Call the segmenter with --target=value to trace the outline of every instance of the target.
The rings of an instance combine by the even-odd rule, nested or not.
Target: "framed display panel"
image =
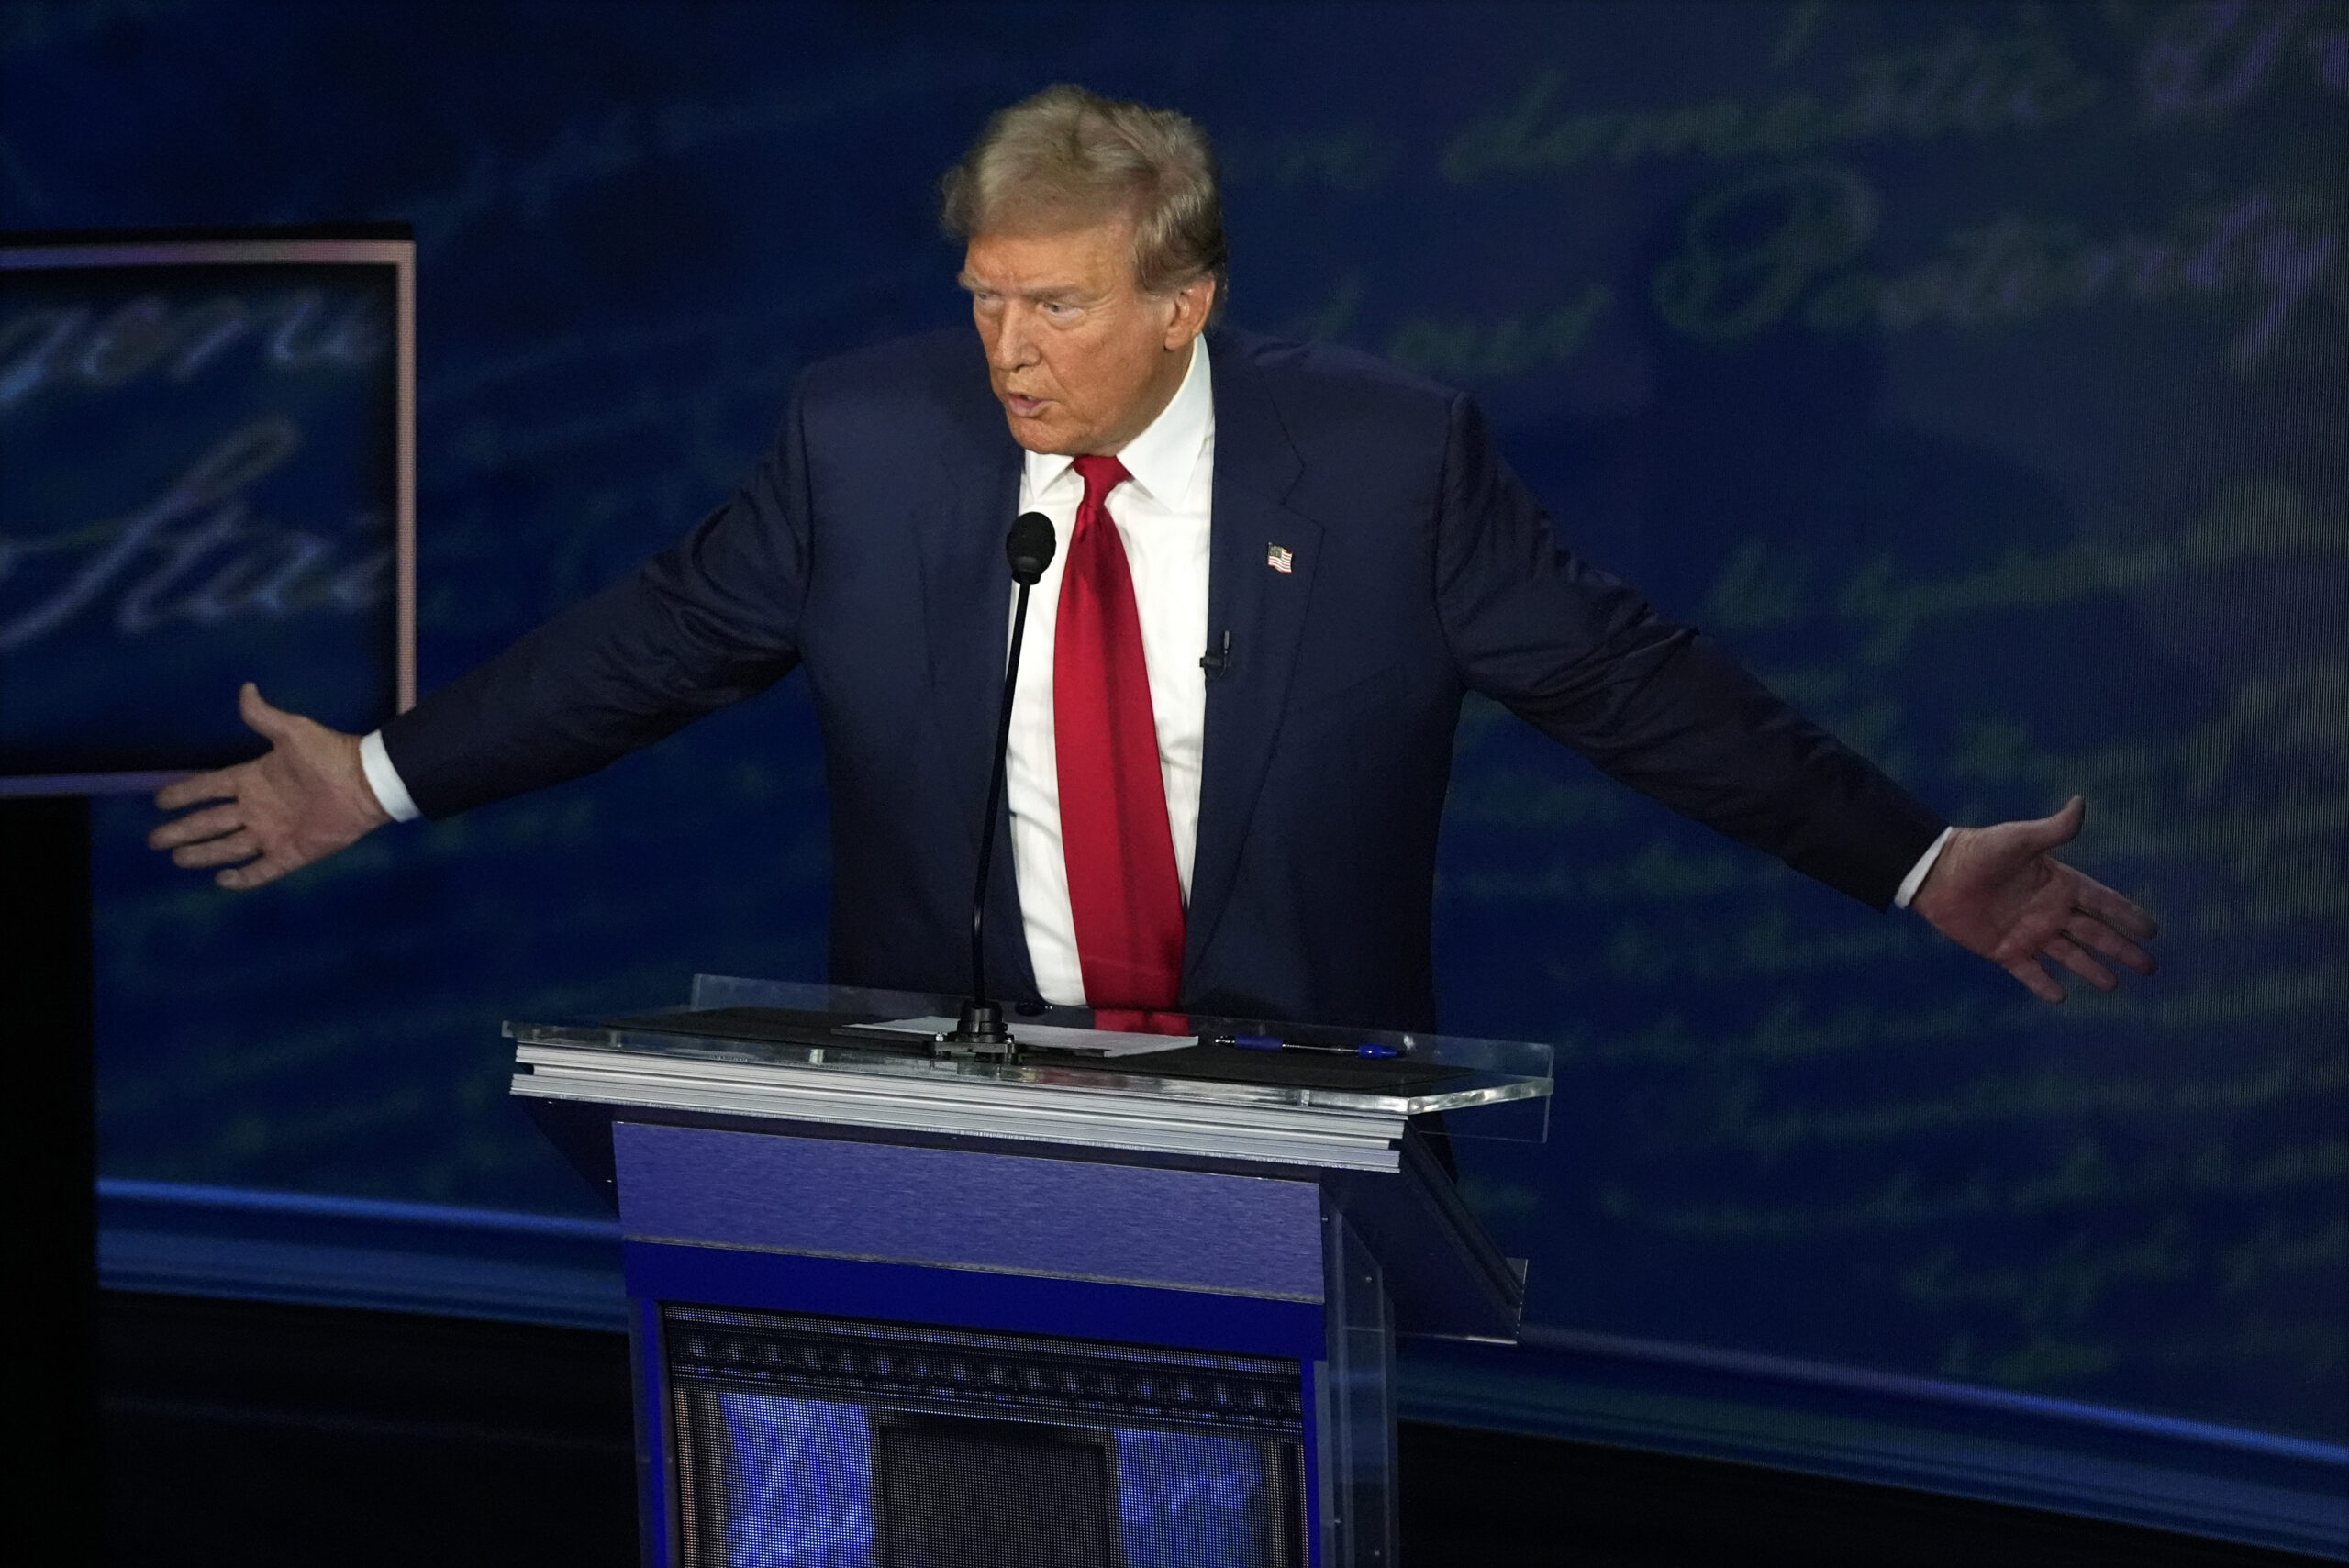
[[[415,246],[404,225],[323,228],[0,236],[0,795],[144,791],[182,773],[247,760],[263,748],[238,716],[237,688],[250,679],[272,703],[348,732],[372,729],[415,700]]]
[[[688,1567],[751,1562],[852,1565],[1005,1563],[1115,1568],[1301,1568],[1305,1561],[1304,1382],[1297,1361],[664,1303],[660,1309],[679,1514],[675,1560]]]

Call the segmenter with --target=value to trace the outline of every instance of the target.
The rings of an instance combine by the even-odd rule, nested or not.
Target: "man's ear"
[[[1212,274],[1204,274],[1174,292],[1172,297],[1175,307],[1166,331],[1164,346],[1169,351],[1185,348],[1204,329],[1214,303],[1216,282]]]

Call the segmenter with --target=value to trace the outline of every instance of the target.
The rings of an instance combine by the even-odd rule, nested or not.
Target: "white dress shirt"
[[[1187,375],[1166,408],[1118,455],[1132,477],[1110,493],[1106,503],[1125,550],[1135,592],[1176,868],[1186,906],[1190,893],[1199,807],[1205,709],[1205,676],[1215,434],[1210,360],[1203,338],[1196,339]],[[1016,878],[1031,964],[1041,997],[1055,1005],[1085,1005],[1061,833],[1053,713],[1053,657],[1063,562],[1084,487],[1071,457],[1028,453],[1023,467],[1019,509],[1041,511],[1053,521],[1058,545],[1052,563],[1032,591],[1009,740],[1007,786]],[[363,738],[360,752],[368,783],[388,816],[404,822],[419,815],[377,731]],[[1906,909],[1954,829],[1945,829],[1905,877],[1893,902]]]
[[[1205,716],[1205,673],[1199,662],[1207,650],[1214,426],[1210,359],[1200,338],[1178,392],[1154,421],[1117,454],[1132,477],[1108,494],[1106,504],[1127,556],[1135,594],[1178,880],[1187,905],[1197,837]],[[1071,457],[1030,453],[1025,459],[1019,508],[1043,512],[1053,523],[1060,548],[1031,595],[1009,740],[1007,786],[1015,870],[1031,963],[1041,997],[1056,1005],[1085,1005],[1060,824],[1053,701],[1057,611],[1066,554],[1084,486]]]

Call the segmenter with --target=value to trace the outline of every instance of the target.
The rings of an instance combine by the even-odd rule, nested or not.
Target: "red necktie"
[[[1176,1005],[1185,940],[1185,917],[1169,822],[1140,623],[1127,558],[1105,497],[1130,475],[1117,457],[1094,455],[1074,460],[1085,488],[1067,552],[1056,623],[1054,717],[1060,814],[1074,923],[1086,1001],[1097,1010],[1167,1009]]]

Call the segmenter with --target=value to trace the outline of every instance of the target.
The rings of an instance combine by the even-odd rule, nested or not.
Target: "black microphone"
[[[985,916],[996,824],[1005,793],[1008,738],[1030,588],[1040,580],[1056,551],[1056,534],[1050,517],[1032,510],[1018,516],[1006,539],[1006,555],[1019,586],[1003,686],[1002,701],[979,854],[972,912],[972,985],[954,1032],[947,1037],[947,1043],[986,1056],[1010,1056],[1016,1045],[1007,1029],[1001,1006],[988,998],[985,964]]]

